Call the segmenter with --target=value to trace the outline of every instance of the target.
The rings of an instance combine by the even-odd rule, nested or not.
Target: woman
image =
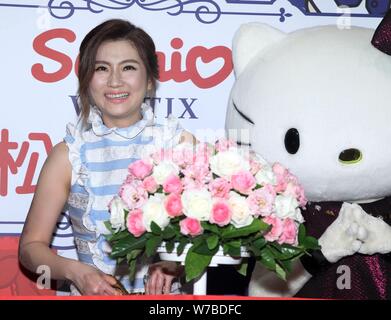
[[[154,116],[150,106],[143,102],[146,95],[154,93],[158,76],[158,63],[153,41],[148,34],[126,21],[114,19],[100,24],[87,34],[80,46],[79,79],[79,92],[81,108],[80,118],[76,126],[69,123],[64,141],[55,146],[43,166],[21,238],[19,252],[21,263],[34,273],[40,265],[45,265],[50,267],[52,279],[65,279],[72,282],[72,293],[87,295],[115,295],[119,292],[114,288],[119,278],[129,292],[144,292],[143,276],[147,271],[147,266],[141,266],[134,283],[126,279],[126,268],[116,267],[116,262],[109,257],[110,248],[103,235],[108,232],[103,223],[110,218],[107,208],[110,200],[117,192],[126,175],[126,170],[129,164],[147,153],[149,147],[167,147],[182,142],[193,142],[193,136],[183,131],[179,124],[171,118],[165,126],[154,124]],[[52,252],[49,247],[55,225],[65,204],[68,208],[72,222],[79,261],[63,258]],[[160,262],[152,266],[146,293],[150,294],[169,293],[177,267],[169,263]]]

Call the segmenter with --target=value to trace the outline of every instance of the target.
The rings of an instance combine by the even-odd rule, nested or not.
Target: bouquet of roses
[[[112,248],[111,256],[120,262],[126,259],[129,266],[130,276],[134,276],[136,263],[139,258],[153,256],[158,248],[164,244],[167,252],[175,252],[180,255],[188,248],[185,261],[186,281],[199,277],[210,263],[213,256],[221,249],[227,255],[238,258],[244,248],[258,261],[284,279],[291,270],[292,261],[318,247],[317,240],[306,235],[300,208],[305,206],[306,200],[303,190],[296,177],[279,163],[270,165],[251,150],[240,148],[231,140],[219,140],[213,145],[202,143],[195,145],[181,144],[171,149],[162,149],[154,152],[147,158],[133,162],[128,169],[128,175],[120,189],[119,194],[113,198],[109,205],[111,217],[105,224],[112,231],[108,238]],[[238,270],[243,274],[247,273],[245,261]]]

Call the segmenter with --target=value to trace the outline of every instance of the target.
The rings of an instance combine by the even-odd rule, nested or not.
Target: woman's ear
[[[147,84],[147,92],[151,92],[154,88],[153,83],[151,79],[148,79]]]

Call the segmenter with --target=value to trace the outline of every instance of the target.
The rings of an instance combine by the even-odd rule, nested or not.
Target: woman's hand
[[[173,279],[180,277],[183,273],[183,266],[179,265],[174,262],[163,261],[152,264],[149,268],[147,279],[148,279],[145,285],[145,290],[146,294],[169,294],[171,291],[171,287]]]
[[[81,293],[83,295],[121,295],[120,291],[112,287],[117,284],[117,280],[112,276],[104,273],[88,265],[79,262],[77,266],[77,272],[71,281],[74,283]]]

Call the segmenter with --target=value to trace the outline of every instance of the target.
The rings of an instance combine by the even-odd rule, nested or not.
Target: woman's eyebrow
[[[127,59],[122,61],[118,64],[133,63],[140,64],[140,62],[134,59]],[[97,60],[96,59],[95,64],[105,64],[109,65],[112,64],[108,62],[103,60]]]

